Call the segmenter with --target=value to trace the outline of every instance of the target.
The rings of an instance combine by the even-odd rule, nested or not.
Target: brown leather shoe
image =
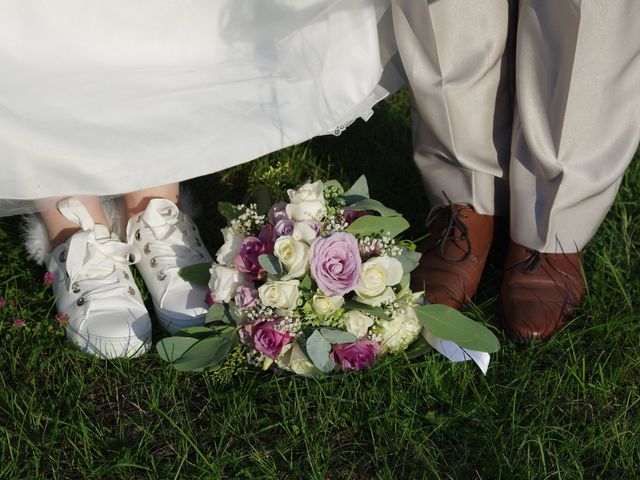
[[[580,253],[564,254],[553,254],[537,252],[511,241],[508,251],[501,291],[501,308],[503,328],[511,339],[520,343],[529,343],[545,340],[561,327],[577,305],[581,302],[585,291],[585,286],[580,267]]]
[[[451,204],[432,211],[427,222],[428,237],[418,246],[418,250],[423,254],[419,266],[412,274],[411,288],[415,291],[424,290],[426,299],[430,302],[443,304],[458,308],[474,295],[484,268],[492,240],[495,217],[476,213],[473,208],[465,204]]]

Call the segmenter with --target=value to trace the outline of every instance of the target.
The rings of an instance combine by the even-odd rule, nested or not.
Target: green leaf
[[[174,334],[174,336],[189,337],[198,339],[202,339],[217,333],[215,327],[205,326],[194,326],[192,327],[188,327],[181,330]]]
[[[320,371],[327,373],[334,369],[335,364],[330,358],[329,354],[331,350],[331,345],[317,330],[307,339],[306,346],[306,350],[311,361]]]
[[[356,336],[348,332],[339,329],[321,328],[320,331],[322,337],[332,344],[337,344],[352,343],[357,341],[358,339]]]
[[[210,323],[218,321],[222,321],[225,317],[225,303],[216,303],[211,306],[207,312],[205,323]]]
[[[315,286],[313,281],[309,274],[307,274],[302,280],[299,285],[299,289],[308,291],[311,290],[315,290]]]
[[[350,205],[359,201],[370,198],[369,193],[368,184],[365,175],[361,175],[356,181],[350,188],[347,192],[344,193],[343,197],[347,204]]]
[[[238,343],[239,339],[235,329],[231,327],[218,327],[214,329],[215,333],[205,338],[200,340],[185,352],[179,359],[171,363],[178,371],[188,371],[201,370],[214,367],[222,363],[232,348]]]
[[[455,342],[462,348],[483,352],[493,353],[499,350],[499,341],[491,331],[481,324],[470,319],[455,309],[445,305],[434,304],[414,306],[417,317],[421,322],[424,328],[432,334],[443,339]]]
[[[405,274],[410,272],[417,268],[422,255],[421,253],[407,248],[402,246],[402,252],[400,256],[394,257],[402,263],[403,271]]]
[[[211,267],[211,263],[200,263],[181,268],[178,273],[185,280],[189,282],[201,285],[208,286],[211,276],[209,270]]]
[[[257,258],[260,264],[268,273],[277,277],[281,276],[283,272],[284,268],[281,262],[276,256],[268,254],[262,254]]]
[[[377,306],[373,306],[361,303],[354,300],[347,300],[343,306],[343,309],[348,310],[357,310],[371,314],[379,318],[389,321],[392,319],[387,315],[382,307]]]
[[[237,218],[240,214],[239,209],[234,205],[228,202],[218,202],[218,210],[221,215],[229,222]]]
[[[388,216],[398,216],[401,214],[396,211],[383,205],[382,203],[376,200],[372,199],[364,199],[348,207],[348,210],[361,211],[374,211],[381,214],[383,217]]]
[[[171,337],[167,337],[159,341],[156,346],[156,349],[160,358],[165,361],[171,363],[179,359],[185,352],[200,340],[197,338],[186,336],[173,336]]]
[[[346,231],[355,235],[365,236],[368,235],[385,235],[389,234],[393,238],[410,227],[409,223],[402,216],[384,217],[366,215],[355,220],[346,230]]]

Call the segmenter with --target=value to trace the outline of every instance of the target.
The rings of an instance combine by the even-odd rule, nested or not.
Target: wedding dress
[[[400,84],[393,60],[395,52],[385,0],[112,0],[105,2],[82,0],[0,0],[0,216],[32,211],[34,199],[84,194],[112,195],[175,182],[218,171],[339,128],[357,117],[368,118],[373,105]]]

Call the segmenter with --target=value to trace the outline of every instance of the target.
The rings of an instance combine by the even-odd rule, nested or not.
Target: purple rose
[[[260,321],[253,324],[251,331],[253,340],[256,350],[273,359],[277,358],[284,346],[292,341],[294,337],[286,333],[278,331],[273,328],[275,321]]]
[[[350,225],[352,223],[358,218],[369,214],[371,213],[367,211],[363,211],[349,210],[348,209],[343,211],[343,217],[346,223]]]
[[[234,264],[238,271],[245,273],[247,278],[252,281],[265,278],[266,272],[259,263],[258,258],[260,254],[267,253],[267,246],[259,238],[250,236],[245,238],[242,243],[239,252],[234,259]]]
[[[235,296],[234,298],[236,306],[241,310],[245,310],[252,307],[255,303],[257,296],[257,291],[253,288],[245,286],[239,286],[236,290]]]
[[[286,213],[286,208],[287,202],[278,202],[272,206],[268,213],[268,218],[271,225],[274,226],[278,223],[279,220],[283,219],[287,219],[288,217]]]
[[[288,236],[292,235],[296,222],[292,220],[284,218],[278,221],[274,228],[274,233],[273,237],[276,239],[282,236]]]
[[[348,371],[353,370],[358,371],[362,370],[372,365],[380,350],[380,346],[377,342],[369,341],[363,341],[349,344],[340,344],[334,345],[331,354],[331,359],[336,363],[340,364],[342,371]]]
[[[316,239],[311,246],[311,275],[326,296],[343,295],[354,289],[359,279],[361,261],[357,239],[351,233],[339,232],[328,237]]]
[[[263,245],[263,253],[268,254],[272,254],[274,247],[274,232],[273,227],[269,224],[265,224],[262,228],[259,234],[258,233],[258,238],[262,241]]]

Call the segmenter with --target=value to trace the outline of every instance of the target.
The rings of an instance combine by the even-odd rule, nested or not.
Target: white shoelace
[[[59,210],[66,218],[82,229],[71,236],[66,254],[65,268],[69,277],[68,290],[79,294],[77,306],[87,305],[87,313],[96,300],[109,298],[113,302],[119,292],[125,291],[130,295],[135,295],[135,291],[129,278],[128,266],[140,259],[140,255],[136,247],[119,241],[108,235],[108,229],[100,225],[96,226],[84,207],[77,199],[69,198],[59,203]],[[103,230],[104,235],[98,238],[96,229]]]
[[[152,212],[145,212],[137,223],[129,223],[127,234],[129,244],[133,244],[134,237],[137,240],[145,239],[143,250],[145,254],[152,255],[150,260],[152,268],[157,268],[156,277],[161,280],[171,272],[179,269],[184,266],[190,265],[204,261],[206,257],[193,246],[201,246],[199,240],[194,234],[195,228],[188,223],[178,208],[172,205],[156,209]],[[153,217],[154,225],[147,223],[143,217],[147,213]],[[184,236],[180,240],[171,238],[177,230]],[[146,209],[154,209],[151,203]],[[151,235],[146,234],[151,231]]]

